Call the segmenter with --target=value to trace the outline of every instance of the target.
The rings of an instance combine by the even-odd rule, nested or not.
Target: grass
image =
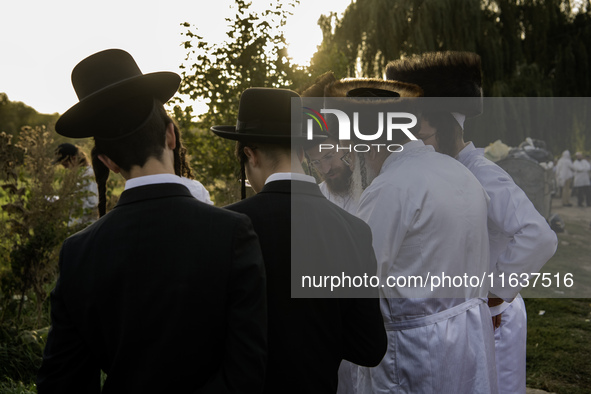
[[[527,369],[527,386],[561,394],[591,393],[591,232],[584,222],[568,221],[566,225],[566,232],[558,234],[559,243],[556,254],[543,268],[541,272],[547,272],[551,274],[560,273],[562,278],[564,273],[573,273],[573,286],[569,288],[563,286],[557,287],[553,276],[553,286],[548,288],[538,287],[525,289],[522,293],[525,300],[528,316]]]
[[[585,299],[525,299],[528,315],[527,368],[527,386],[561,394],[591,393],[591,300]],[[546,311],[542,316],[538,311]]]

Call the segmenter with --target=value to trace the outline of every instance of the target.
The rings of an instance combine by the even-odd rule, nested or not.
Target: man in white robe
[[[447,114],[447,118],[438,115],[424,124],[417,136],[438,151],[454,157],[475,175],[490,197],[488,209],[488,225],[490,248],[490,272],[494,273],[495,282],[491,292],[510,302],[489,302],[492,315],[496,317],[495,344],[499,393],[526,394],[526,352],[527,320],[524,302],[519,293],[520,287],[501,286],[499,274],[504,274],[506,279],[512,274],[535,273],[555,254],[557,243],[556,235],[525,194],[504,170],[484,157],[484,150],[475,148],[471,142],[464,142],[463,135],[464,118],[479,115],[480,109],[460,108],[466,102],[458,101],[453,105],[458,105],[457,112]],[[388,78],[414,83],[425,86],[425,95],[435,97],[455,96],[460,88],[464,96],[481,98],[481,78],[480,57],[472,53],[440,52],[425,54],[401,61],[391,62],[387,68]]]
[[[562,154],[556,165],[555,169],[556,173],[556,180],[558,185],[561,189],[561,193],[562,205],[566,207],[573,206],[570,202],[574,172],[573,171],[574,169],[569,150],[565,150]]]
[[[591,166],[588,161],[584,159],[581,152],[577,152],[575,155],[575,160],[573,164],[574,177],[573,184],[577,194],[578,207],[591,206],[591,182],[589,176],[589,171],[591,170]]]
[[[374,248],[378,262],[378,275],[384,285],[389,277],[408,278],[419,276],[428,281],[429,275],[481,277],[487,273],[489,266],[489,252],[486,222],[488,197],[474,176],[462,165],[449,157],[439,154],[422,142],[397,135],[398,141],[388,141],[403,145],[403,151],[394,153],[372,147],[367,153],[358,153],[355,164],[364,167],[365,183],[370,185],[362,193],[357,214],[369,224],[372,230]],[[461,296],[449,288],[437,288],[430,294],[412,286],[381,286],[381,308],[389,339],[389,350],[380,365],[374,368],[359,367],[357,387],[359,393],[451,393],[456,394],[497,393],[497,382],[494,364],[494,344],[491,317],[485,297],[488,287],[485,282],[481,287],[463,287]],[[362,87],[385,89],[382,85],[370,80],[349,80],[337,82],[327,88],[326,96],[339,97],[338,91],[350,91]]]

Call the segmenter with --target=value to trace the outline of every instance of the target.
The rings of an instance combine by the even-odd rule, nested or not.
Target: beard
[[[330,172],[324,178],[328,189],[331,193],[342,197],[350,194],[350,188],[352,171],[350,170],[348,166],[344,166],[337,169],[334,173]]]

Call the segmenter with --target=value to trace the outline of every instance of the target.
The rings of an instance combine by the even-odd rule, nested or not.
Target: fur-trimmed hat
[[[371,78],[347,78],[329,84],[325,87],[324,94],[325,97],[419,97],[423,96],[423,92],[421,88],[415,84],[396,81],[388,81]]]
[[[423,90],[425,97],[458,97],[479,98],[480,100],[457,101],[461,103],[467,103],[460,108],[452,109],[469,117],[473,117],[482,113],[482,80],[481,59],[479,55],[471,52],[463,52],[447,51],[445,52],[431,52],[420,55],[414,55],[408,58],[393,61],[388,64],[385,71],[387,79],[419,85]]]
[[[423,95],[422,89],[417,85],[395,81],[388,81],[371,78],[349,78],[333,82],[326,86],[324,93],[325,94],[324,103],[325,108],[335,108],[347,114],[350,119],[363,119],[363,128],[374,129],[374,120],[379,121],[380,117],[375,118],[377,113],[394,112],[402,112],[417,113],[419,104],[416,99]],[[332,116],[327,121],[329,130],[339,130],[340,124],[340,118]]]
[[[337,81],[337,80],[332,71],[329,71],[316,78],[313,84],[307,88],[301,93],[301,97],[324,97],[324,91],[325,87],[329,84]]]

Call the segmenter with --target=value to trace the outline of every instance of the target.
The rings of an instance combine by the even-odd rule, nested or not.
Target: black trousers
[[[591,186],[587,185],[588,186],[580,186],[576,187],[577,191],[577,196],[578,206],[585,206],[585,202],[587,207],[591,207]]]

